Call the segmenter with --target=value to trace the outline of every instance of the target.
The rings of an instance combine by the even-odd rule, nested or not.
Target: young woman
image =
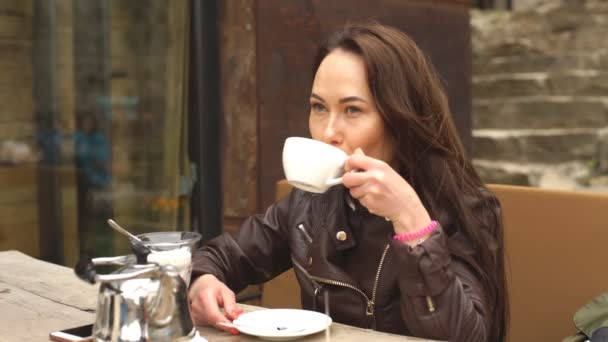
[[[323,308],[321,292],[330,291],[331,317],[337,322],[399,334],[453,341],[501,341],[505,340],[508,315],[508,299],[505,281],[502,226],[498,201],[484,186],[466,156],[453,124],[446,96],[434,69],[411,39],[400,31],[378,24],[348,25],[332,35],[319,51],[310,99],[309,127],[312,138],[336,146],[350,155],[345,165],[345,173],[342,186],[334,187],[324,194],[313,194],[296,189],[285,199],[269,207],[265,213],[245,220],[235,240],[225,233],[200,249],[194,259],[194,281],[190,291],[194,319],[198,322],[212,324],[236,318],[240,313],[235,304],[234,293],[249,284],[263,283],[293,266],[302,290],[302,306],[307,309]]]

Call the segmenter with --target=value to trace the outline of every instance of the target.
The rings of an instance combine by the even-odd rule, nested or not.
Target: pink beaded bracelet
[[[407,242],[419,239],[420,238],[431,233],[437,229],[438,223],[438,222],[433,220],[429,225],[422,229],[412,233],[401,234],[393,236],[393,239],[399,241]]]

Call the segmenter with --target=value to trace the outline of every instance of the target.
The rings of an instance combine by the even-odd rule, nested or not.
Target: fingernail
[[[231,329],[230,332],[232,335],[238,335],[239,333],[240,332],[236,329]]]

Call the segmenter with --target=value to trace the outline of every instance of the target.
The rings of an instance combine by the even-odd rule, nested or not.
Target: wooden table
[[[16,251],[0,251],[0,342],[27,341],[47,341],[49,332],[92,323],[95,317],[94,311],[96,306],[97,286],[88,284],[78,279],[70,268],[56,265],[38,260]],[[387,341],[430,341],[421,339],[383,333],[335,323],[330,326],[330,338],[331,342],[344,341]],[[229,341],[234,342],[259,341],[259,338],[243,335],[232,335],[207,327],[199,327],[199,333],[211,342]],[[319,333],[302,339],[302,341],[326,341],[326,333]],[[254,306],[239,304],[246,311],[258,310]]]

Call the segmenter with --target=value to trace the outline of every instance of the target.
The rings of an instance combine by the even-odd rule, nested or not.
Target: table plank
[[[86,312],[70,306],[45,298],[15,286],[0,281],[0,342],[27,341],[46,341],[50,332],[92,323],[95,317],[94,313]]]
[[[96,307],[98,286],[89,284],[77,278],[72,269],[62,266],[53,264],[36,259],[17,251],[5,251],[0,253],[0,283],[7,284],[50,300],[77,308],[81,310],[94,311]]]
[[[326,338],[326,332],[322,332],[308,336],[300,340],[308,342],[322,342],[326,341],[333,342],[366,342],[373,341],[390,342],[394,341],[405,342],[432,342],[431,340],[421,339],[384,333],[334,323],[330,326],[329,334]],[[261,341],[256,337],[240,334],[235,336],[228,333],[219,331],[209,327],[198,327],[199,333],[210,342],[238,342]]]
[[[32,342],[46,341],[50,332],[92,323],[95,317],[94,311],[98,291],[97,286],[90,285],[78,279],[71,269],[38,260],[16,251],[0,251],[0,342],[11,342],[15,341]],[[384,342],[431,341],[427,340],[390,334],[333,323],[327,336],[325,332],[303,338],[302,341],[316,342],[323,341],[340,342],[345,341],[356,342],[380,341]],[[241,334],[236,336],[208,327],[198,327],[200,334],[211,342],[239,342],[260,341],[258,338]],[[263,308],[242,304],[237,304],[246,311],[258,310]]]

